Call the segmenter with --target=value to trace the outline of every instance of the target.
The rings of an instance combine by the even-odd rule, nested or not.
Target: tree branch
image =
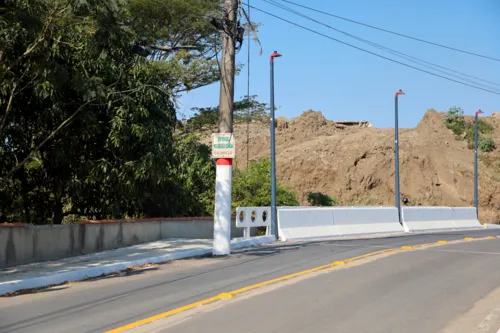
[[[47,137],[39,144],[38,144],[36,148],[29,153],[28,156],[8,172],[4,178],[4,180],[8,178],[15,172],[25,165],[33,156],[37,152],[49,141],[57,134],[74,120],[77,116],[84,108],[86,106],[90,103],[90,101],[83,104],[68,118],[64,121]]]
[[[70,6],[69,4],[59,10],[55,8],[48,22],[44,27],[38,38],[26,49],[24,53],[20,56],[12,63],[8,66],[4,72],[0,74],[0,81],[7,72],[11,72],[17,65],[21,60],[25,58],[33,52],[40,43],[44,41],[47,37],[46,36],[47,32],[54,22],[56,22],[60,17]]]
[[[12,106],[13,97],[16,89],[18,85],[14,85],[13,89],[12,89],[10,97],[7,105],[6,110],[1,123],[0,126],[0,137],[1,137],[7,121],[8,115]]]
[[[173,47],[165,46],[159,46],[151,45],[153,46],[149,46],[153,49],[165,52],[173,52],[179,50],[199,50],[199,47],[197,46],[177,46]]]
[[[4,181],[11,176],[15,172],[25,165],[33,156],[37,152],[49,141],[62,130],[70,124],[79,114],[85,107],[92,103],[96,99],[83,103],[69,118],[64,121],[47,137],[30,152],[27,157],[20,162],[13,168],[8,172],[0,183]],[[120,94],[137,91],[145,87],[152,88],[156,90],[160,93],[166,95],[165,91],[158,87],[153,85],[146,85],[143,87],[122,91],[114,92],[108,95],[116,94]]]
[[[207,82],[201,83],[195,86],[193,86],[189,88],[184,88],[176,90],[175,91],[176,95],[178,93],[185,92],[197,89],[202,87],[207,86],[216,82],[217,82],[217,80],[212,82]]]

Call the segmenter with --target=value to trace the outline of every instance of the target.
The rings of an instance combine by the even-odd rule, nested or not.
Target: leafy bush
[[[462,135],[465,130],[465,124],[464,113],[463,109],[462,109],[458,107],[453,107],[448,110],[447,115],[444,121],[447,128],[451,130],[456,135]]]
[[[489,152],[493,151],[496,147],[496,143],[494,141],[491,137],[480,137],[478,141],[478,146],[481,151],[485,152]]]
[[[271,202],[270,166],[269,158],[264,158],[259,161],[250,164],[248,170],[235,169],[233,177],[232,195],[233,213],[237,207],[262,206],[270,206]],[[277,206],[298,206],[299,204],[295,193],[283,186],[278,181],[277,186]]]
[[[336,198],[332,198],[329,196],[323,193],[319,192],[309,192],[307,195],[307,199],[308,203],[312,206],[327,206],[325,207],[333,206],[337,204],[338,204],[338,200]]]
[[[445,126],[453,132],[458,140],[466,140],[468,149],[474,149],[475,131],[475,126],[474,122],[466,122],[464,116],[464,111],[458,107],[453,107],[449,109],[444,120]],[[496,144],[492,138],[485,138],[479,137],[479,141],[478,144],[481,150],[485,152],[490,152],[496,148]],[[493,126],[482,119],[478,119],[478,130],[480,134],[488,134],[493,132]]]
[[[493,126],[482,119],[479,119],[478,122],[478,128],[480,133],[484,134],[488,134],[492,133],[494,129]]]

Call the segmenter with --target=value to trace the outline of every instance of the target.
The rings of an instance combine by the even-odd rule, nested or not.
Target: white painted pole
[[[216,166],[216,190],[215,201],[214,224],[214,231],[213,254],[215,256],[230,255],[231,227],[231,199],[232,177],[232,159],[217,159]]]

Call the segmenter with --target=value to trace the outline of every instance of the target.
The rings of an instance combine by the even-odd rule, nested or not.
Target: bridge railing
[[[243,234],[244,238],[250,238],[251,234],[250,232],[251,228],[262,227],[266,227],[266,235],[270,235],[271,217],[271,207],[238,207],[236,210],[236,227],[240,228],[244,228]]]

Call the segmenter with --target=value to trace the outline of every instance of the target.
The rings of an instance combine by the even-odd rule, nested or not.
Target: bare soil
[[[300,201],[306,205],[306,194],[310,191],[318,191],[337,198],[345,205],[394,205],[394,129],[385,129],[362,126],[347,126],[325,119],[322,113],[310,110],[291,120],[278,117],[276,130],[277,174],[278,180],[296,192]],[[416,128],[400,129],[400,161],[402,198],[409,198],[409,205],[454,206],[473,206],[473,183],[474,151],[468,148],[465,140],[458,138],[442,124],[445,114],[429,109]],[[500,223],[500,152],[496,150],[490,153],[480,153],[479,169],[480,219],[482,223]],[[251,122],[248,127],[249,139],[248,152],[249,160],[253,161],[269,155],[269,122]],[[236,168],[245,168],[247,163],[247,124],[235,124],[234,132],[237,144],[237,157],[235,162]],[[495,130],[490,135],[500,146],[500,117],[483,117]],[[203,138],[207,144],[210,140],[209,133],[214,129],[207,129]]]

